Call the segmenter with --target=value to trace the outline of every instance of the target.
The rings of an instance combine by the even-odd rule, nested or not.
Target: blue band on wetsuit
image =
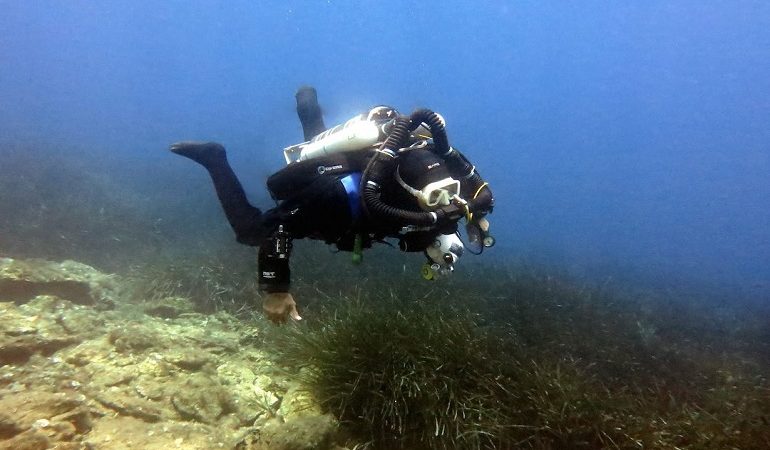
[[[340,180],[344,187],[348,197],[348,201],[352,219],[355,221],[359,218],[361,210],[359,189],[361,178],[361,172],[354,172],[340,179]]]

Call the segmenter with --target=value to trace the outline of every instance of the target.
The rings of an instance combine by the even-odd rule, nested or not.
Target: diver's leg
[[[262,238],[261,231],[262,216],[261,211],[250,204],[238,179],[227,160],[224,147],[218,143],[206,142],[180,142],[171,145],[170,150],[174,153],[184,156],[202,165],[208,172],[213,182],[216,192],[229,223],[235,232],[238,241],[248,245],[258,245]]]
[[[326,128],[323,121],[320,105],[318,103],[316,90],[312,87],[308,86],[304,86],[299,88],[295,96],[297,104],[297,112],[303,128],[305,141],[309,140],[316,135],[324,131]]]

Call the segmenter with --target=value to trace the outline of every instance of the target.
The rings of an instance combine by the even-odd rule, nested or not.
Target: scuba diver
[[[208,171],[225,214],[240,243],[258,247],[259,285],[264,292],[263,309],[268,319],[276,323],[286,322],[287,316],[301,321],[295,300],[289,291],[290,279],[289,261],[293,239],[307,238],[323,240],[343,251],[353,252],[353,263],[360,263],[363,250],[387,238],[398,238],[401,251],[425,253],[427,260],[422,269],[423,278],[429,279],[452,272],[465,247],[458,234],[458,221],[465,219],[469,252],[477,254],[494,244],[486,217],[492,210],[494,201],[490,188],[463,154],[448,144],[443,117],[424,108],[404,116],[388,106],[378,106],[331,129],[325,128],[315,88],[302,86],[296,94],[297,110],[306,141],[283,149],[287,166],[268,178],[267,187],[277,206],[264,212],[250,204],[238,179],[229,164],[223,146],[212,142],[179,142],[171,145],[170,150],[202,165]]]

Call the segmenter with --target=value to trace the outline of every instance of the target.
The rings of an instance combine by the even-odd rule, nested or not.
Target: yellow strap
[[[475,193],[473,197],[473,199],[476,199],[479,194],[483,188],[487,187],[488,186],[488,182],[484,182],[478,189]]]
[[[475,200],[480,193],[482,189],[488,186],[488,182],[484,182],[477,190],[474,195],[473,198]],[[471,213],[470,212],[468,207],[466,204],[467,215],[466,213],[466,219],[469,223],[472,219],[473,214]]]

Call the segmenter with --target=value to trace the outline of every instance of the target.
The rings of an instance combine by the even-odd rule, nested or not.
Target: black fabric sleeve
[[[259,247],[258,259],[259,285],[260,289],[269,293],[278,292],[288,292],[290,284],[290,273],[289,260],[292,247],[291,237],[288,232],[284,231],[283,226],[279,226],[276,231],[264,240]]]

